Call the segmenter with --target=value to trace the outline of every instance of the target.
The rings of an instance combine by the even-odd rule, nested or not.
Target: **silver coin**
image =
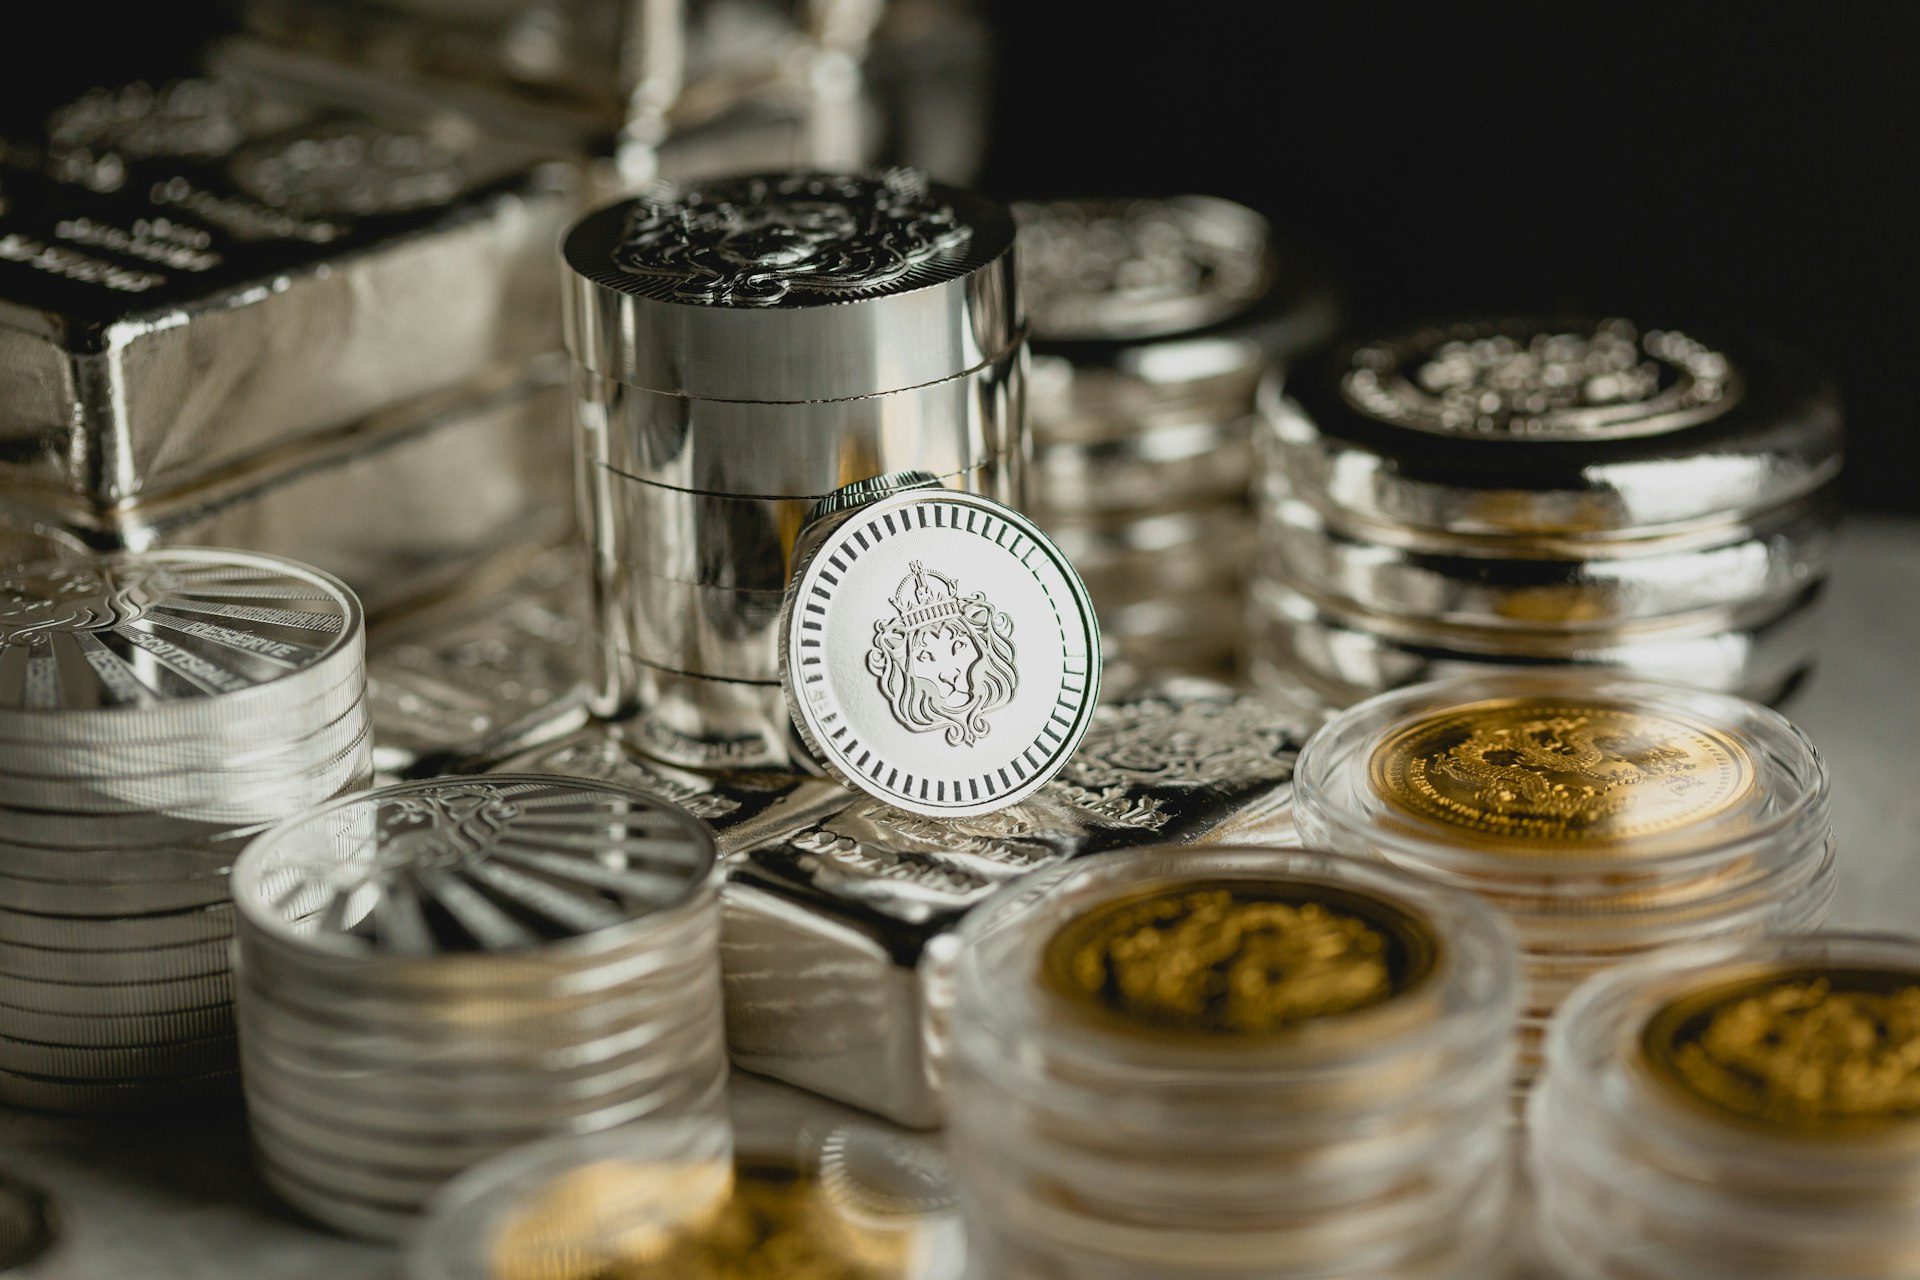
[[[0,974],[0,1005],[47,1013],[104,1017],[139,1017],[204,1009],[231,1002],[233,985],[228,974],[138,982],[101,983],[57,982]]]
[[[249,1112],[249,1129],[256,1152],[275,1165],[295,1172],[316,1186],[323,1185],[354,1197],[399,1202],[424,1202],[442,1185],[469,1165],[448,1159],[433,1165],[416,1154],[413,1159],[394,1164],[357,1155],[341,1155],[329,1146],[308,1141],[308,1133],[281,1126],[276,1115],[260,1108]]]
[[[211,1038],[195,1041],[130,1044],[107,1047],[71,1047],[18,1040],[0,1036],[0,1071],[43,1078],[82,1082],[196,1077],[232,1068],[238,1059],[232,1035],[217,1035]]]
[[[0,1024],[18,1038],[48,1044],[76,1047],[103,1047],[202,1040],[221,1035],[231,1037],[235,1028],[232,1006],[224,1004],[203,1009],[127,1016],[107,1016],[59,1014],[0,1005]]]
[[[75,850],[30,846],[0,840],[0,872],[23,879],[56,880],[71,884],[147,882],[153,880],[190,879],[211,875],[223,875],[238,850],[239,842],[213,842],[206,845],[157,846],[123,849],[84,848]]]
[[[0,909],[0,942],[54,949],[106,951],[169,946],[230,939],[236,915],[230,902],[201,908],[147,915],[93,918],[35,914]]]
[[[71,1081],[0,1070],[0,1105],[47,1111],[73,1113],[108,1113],[139,1109],[156,1109],[233,1092],[238,1078],[231,1070],[190,1077],[173,1077],[149,1080]]]
[[[1153,425],[1112,439],[1088,443],[1048,441],[1037,423],[1033,458],[1026,471],[1027,509],[1045,523],[1055,516],[1168,510],[1244,498],[1255,465],[1251,418],[1244,412],[1224,421],[1177,422]]]
[[[953,818],[1002,809],[1037,790],[1057,772],[1083,737],[1099,693],[1100,647],[1091,601],[1068,561],[1035,525],[1011,510],[981,498],[925,489],[896,493],[823,523],[813,532],[789,594],[782,648],[789,705],[808,747],[840,781],[914,813]]]
[[[778,684],[779,675],[778,636],[784,592],[701,586],[670,579],[648,577],[630,572],[624,585],[626,629],[631,655],[639,661],[707,677]]]
[[[321,1225],[354,1236],[374,1241],[391,1243],[400,1239],[414,1226],[418,1206],[369,1203],[342,1196],[324,1187],[314,1186],[298,1174],[282,1169],[256,1150],[256,1159],[264,1181],[282,1201]]]
[[[0,738],[74,742],[175,731],[299,695],[303,689],[337,683],[339,666],[361,663],[361,612],[351,593],[331,578],[285,561],[237,552],[177,550],[146,553],[115,553],[80,562],[46,562],[0,574]],[[107,710],[107,717],[76,715],[90,710]]]
[[[613,725],[620,737],[645,755],[670,765],[699,770],[794,768],[805,755],[797,743],[783,688],[777,683],[719,680],[651,665],[626,652],[596,644],[592,651],[594,673],[592,703],[595,714]]]
[[[207,976],[228,971],[229,944],[221,940],[175,947],[101,951],[54,950],[0,942],[0,973],[39,980],[90,984],[127,983]],[[0,1019],[0,1029],[8,1026]]]
[[[233,897],[249,928],[289,945],[349,959],[414,958],[462,952],[507,953],[555,947],[595,934],[604,946],[686,906],[712,900],[717,875],[712,837],[698,820],[660,800],[610,784],[540,775],[494,775],[401,784],[335,802],[276,828],[250,845],[233,869]]]
[[[56,916],[134,916],[181,911],[214,906],[227,899],[227,876],[217,873],[191,878],[112,883],[35,880],[0,874],[0,909]]]

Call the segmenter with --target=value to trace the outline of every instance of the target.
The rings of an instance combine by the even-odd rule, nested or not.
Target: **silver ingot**
[[[367,699],[373,726],[375,768],[385,774],[424,776],[503,757],[576,728],[585,715],[587,650],[586,597],[579,549],[554,549],[470,583],[466,592],[376,626],[369,635]]]
[[[1520,540],[1425,539],[1418,550],[1381,544],[1370,527],[1318,509],[1303,499],[1277,497],[1270,491],[1261,504],[1258,575],[1370,611],[1449,625],[1586,632],[1645,622],[1675,622],[1732,608],[1784,603],[1827,575],[1837,514],[1831,499],[1803,501],[1748,522],[1729,522],[1716,539],[1682,535],[1591,544],[1589,556],[1565,557]]]
[[[575,373],[575,393],[588,456],[625,476],[670,488],[761,498],[815,498],[853,480],[908,468],[946,475],[968,471],[1022,449],[1024,347],[1015,347],[987,366],[925,385],[852,399],[796,403],[705,399],[643,390],[579,368]]]
[[[1270,583],[1256,583],[1252,590],[1247,617],[1249,670],[1256,686],[1291,687],[1303,681],[1340,706],[1394,687],[1457,675],[1483,674],[1491,668],[1594,667],[1619,670],[1738,694],[1763,702],[1777,701],[1795,688],[1815,661],[1819,638],[1818,585],[1791,601],[1759,611],[1728,610],[1673,626],[1645,625],[1603,632],[1523,631],[1433,625],[1356,610]]]
[[[579,201],[573,170],[548,162],[546,149],[499,139],[454,113],[366,115],[355,102],[307,100],[279,82],[207,82],[214,118],[181,123],[162,116],[177,87],[101,91],[54,114],[46,144],[50,174],[9,169],[0,259],[0,439],[10,460],[0,471],[19,497],[87,518],[142,495],[174,492],[295,442],[310,440],[552,349],[557,319],[549,281],[551,245]]]
[[[1098,697],[1101,649],[1092,604],[1073,567],[1037,526],[1004,505],[934,487],[913,487],[877,499],[823,515],[804,533],[782,621],[781,673],[796,726],[815,759],[844,784],[916,814],[963,818],[991,813],[1031,795],[1063,768],[1085,733]]]
[[[1741,518],[1806,497],[1831,481],[1841,466],[1840,410],[1831,387],[1795,354],[1757,342],[1717,347],[1673,330],[1640,330],[1623,321],[1559,321],[1522,318],[1438,326],[1347,348],[1262,386],[1260,442],[1266,467],[1319,507],[1375,522],[1462,535],[1517,535],[1591,538],[1637,537]]]
[[[1081,746],[1055,779],[1009,809],[947,821],[913,814],[821,780],[766,774],[697,775],[640,760],[605,729],[592,729],[505,762],[501,768],[576,772],[659,789],[665,783],[712,826],[728,864],[723,941],[729,1045],[737,1064],[918,1127],[941,1122],[946,997],[941,972],[954,923],[968,907],[1007,880],[1058,860],[1133,845],[1215,839],[1269,840],[1288,818],[1293,758],[1324,716],[1320,705],[1295,696],[1248,696],[1189,682],[1135,701],[1098,708]]]
[[[1024,339],[1014,293],[1011,216],[1003,206],[903,169],[865,175],[788,172],[667,187],[591,214],[574,227],[565,241],[568,349],[584,368],[636,388],[705,399],[791,402],[848,399],[924,386],[992,365]]]

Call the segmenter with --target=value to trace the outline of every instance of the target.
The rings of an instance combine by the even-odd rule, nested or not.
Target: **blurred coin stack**
[[[0,1002],[0,1102],[43,1109],[96,1110],[160,1100],[230,1075],[235,1065],[228,948],[233,919],[226,874],[240,848],[258,829],[366,784],[370,765],[363,637],[359,604],[335,580],[285,561],[224,551],[178,550],[36,565],[0,572]]]
[[[1190,196],[1165,199],[1063,200],[1019,205],[1021,286],[1032,324],[1030,509],[1084,575],[1104,631],[1109,697],[1162,674],[1233,675],[1239,665],[1245,568],[1254,538],[1246,491],[1252,467],[1251,411],[1257,381],[1270,363],[1330,337],[1336,317],[1331,292],[1289,253],[1277,252],[1263,217],[1221,198]]]
[[[402,783],[318,808],[258,838],[235,867],[233,889],[238,908],[237,991],[245,1090],[254,1145],[267,1181],[290,1203],[331,1226],[375,1238],[395,1238],[439,1185],[473,1164],[541,1136],[594,1132],[643,1118],[690,1119],[723,1115],[726,1063],[720,1006],[718,869],[711,834],[687,813],[618,786],[535,774]]]
[[[1013,221],[1003,206],[904,169],[864,175],[785,173],[656,188],[646,197],[609,206],[583,219],[566,237],[567,343],[573,356],[581,489],[594,568],[594,709],[661,761],[695,767],[761,767],[794,760],[787,699],[781,684],[780,615],[798,532],[817,500],[846,485],[906,470],[1016,505],[1023,461],[1025,347],[1012,272]]]
[[[1343,703],[1409,681],[1501,666],[1575,665],[1621,669],[1775,701],[1811,669],[1817,637],[1816,603],[1830,558],[1842,445],[1839,405],[1830,385],[1795,354],[1756,340],[1714,340],[1622,321],[1516,318],[1435,325],[1359,342],[1269,384],[1262,393],[1258,568],[1249,610],[1255,679],[1282,682],[1303,678]]]

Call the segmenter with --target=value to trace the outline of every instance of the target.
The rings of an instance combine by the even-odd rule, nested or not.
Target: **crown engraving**
[[[992,605],[983,592],[961,593],[956,579],[913,561],[890,600],[895,616],[875,622],[873,643],[865,662],[876,678],[897,722],[913,732],[941,731],[950,745],[973,745],[989,732],[988,715],[1011,702],[1018,688],[1012,617]]]

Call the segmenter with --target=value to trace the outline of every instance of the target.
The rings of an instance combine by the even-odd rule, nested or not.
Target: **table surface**
[[[280,1207],[251,1172],[242,1118],[232,1110],[137,1120],[83,1121],[0,1110],[0,1169],[51,1191],[62,1215],[61,1240],[47,1255],[14,1274],[25,1280],[95,1280],[114,1275],[156,1280],[397,1280],[395,1252],[333,1236]],[[1920,787],[1909,768],[1920,734],[1920,672],[1913,658],[1920,627],[1920,523],[1857,517],[1845,530],[1830,589],[1825,655],[1817,676],[1786,710],[1828,754],[1834,781],[1834,819],[1842,861],[1834,927],[1920,932],[1915,886],[1920,884]],[[758,1103],[837,1115],[842,1110],[770,1082],[742,1079],[738,1087]]]

